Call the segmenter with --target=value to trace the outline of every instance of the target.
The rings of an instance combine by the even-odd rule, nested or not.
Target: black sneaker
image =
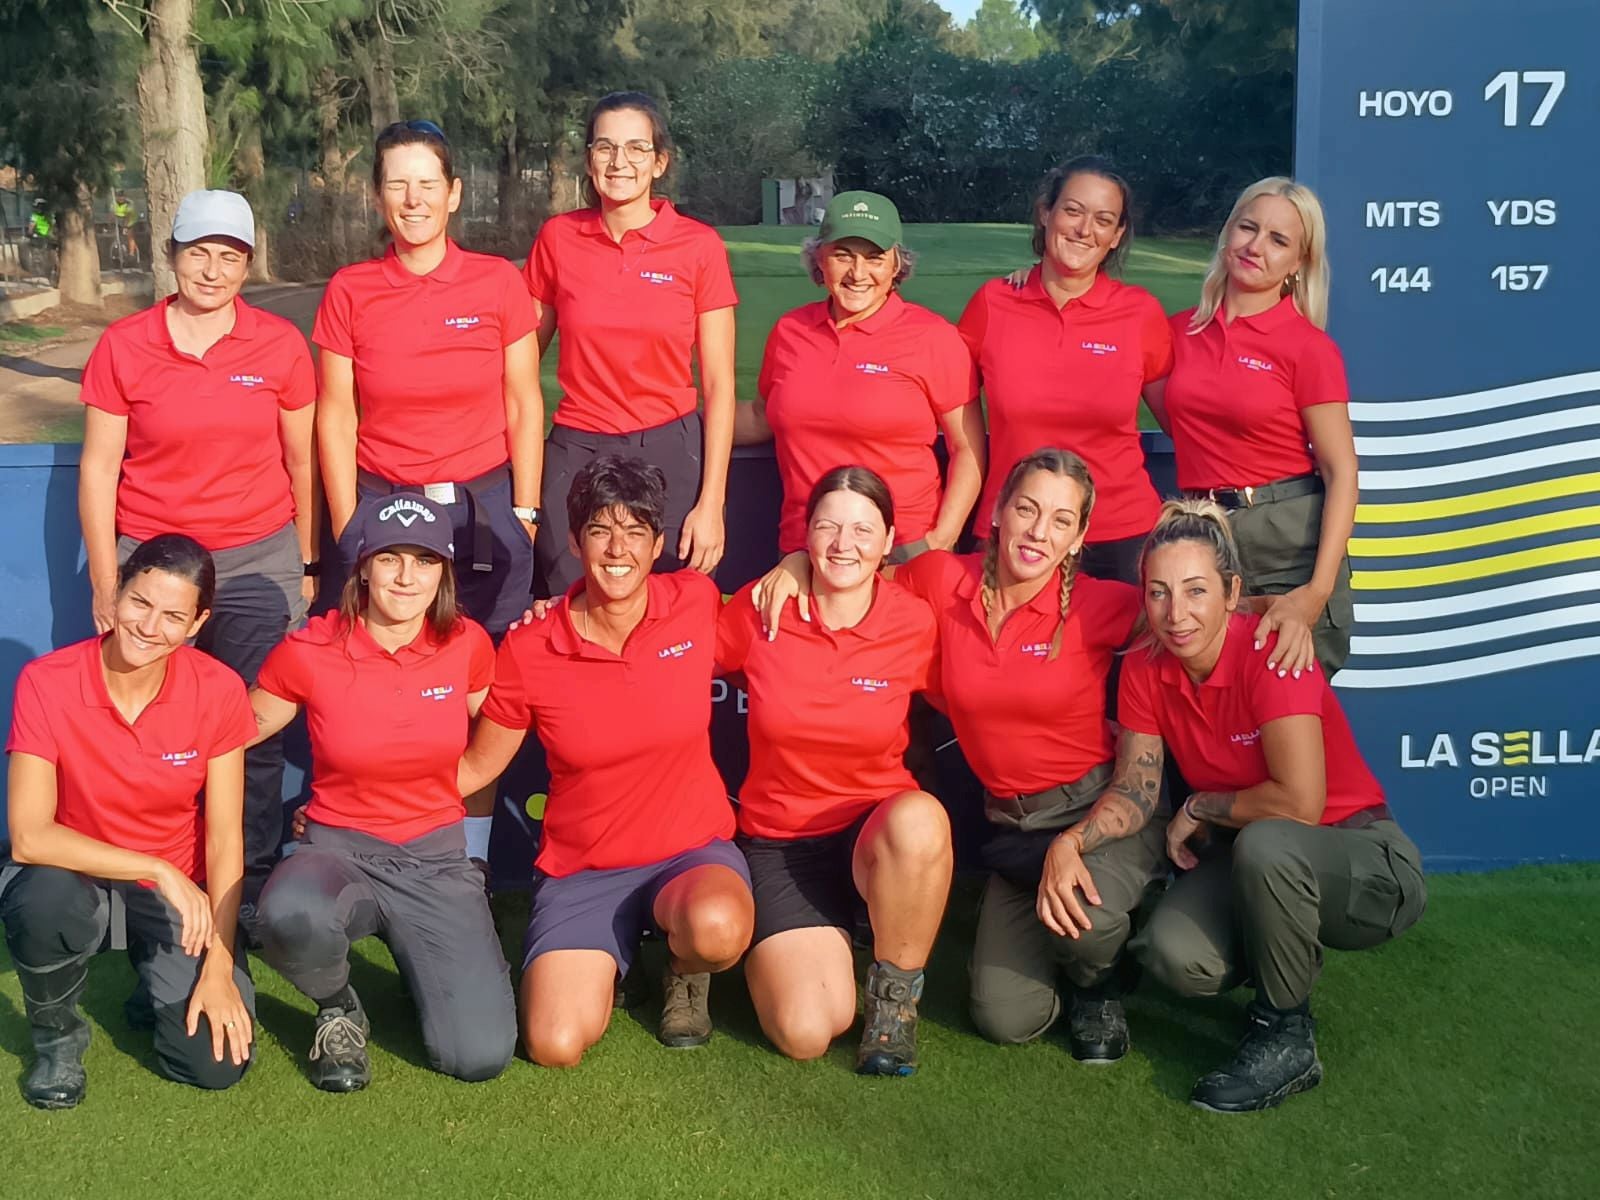
[[[1073,1059],[1086,1064],[1105,1065],[1117,1061],[1126,1054],[1129,1044],[1128,1024],[1122,1000],[1118,996],[1078,991],[1073,991],[1068,1003],[1068,1022],[1070,1049]]]
[[[311,1081],[321,1090],[339,1093],[355,1092],[367,1086],[370,1081],[370,1066],[365,1046],[371,1027],[358,998],[352,1007],[321,1008],[317,1015],[313,1044],[309,1054]]]
[[[880,960],[870,967],[864,991],[864,1027],[856,1062],[856,1072],[863,1075],[906,1076],[913,1074],[917,1067],[916,1037],[918,1018],[917,1005],[923,993],[924,971],[901,969]]]
[[[1191,1093],[1192,1106],[1223,1114],[1256,1111],[1277,1106],[1292,1095],[1314,1088],[1322,1079],[1322,1068],[1315,1046],[1315,1022],[1309,1014],[1280,1014],[1253,1003],[1248,1010],[1249,1027],[1229,1063],[1201,1078]]]

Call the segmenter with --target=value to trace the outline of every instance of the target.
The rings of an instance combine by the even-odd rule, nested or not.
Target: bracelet
[[[1191,794],[1184,802],[1182,806],[1182,813],[1197,823],[1204,823],[1204,819],[1195,814],[1192,808],[1193,794]]]
[[[319,560],[303,561],[303,577],[313,577],[320,576],[322,567]]]

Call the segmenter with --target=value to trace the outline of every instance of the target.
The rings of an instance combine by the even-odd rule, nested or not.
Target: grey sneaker
[[[856,1063],[856,1073],[867,1075],[906,1076],[914,1073],[917,1067],[916,1035],[918,1018],[917,1005],[923,993],[924,975],[922,970],[905,970],[880,960],[870,967],[864,991],[864,1026]]]
[[[370,1066],[366,1049],[370,1024],[357,998],[353,1007],[322,1008],[317,1015],[313,1044],[309,1054],[311,1080],[321,1090],[339,1093],[355,1092],[367,1086],[370,1081]]]
[[[711,1039],[713,1028],[708,1008],[710,973],[678,974],[668,965],[663,974],[664,1004],[657,1037],[663,1045],[674,1048],[695,1048],[706,1044]]]
[[[1315,1046],[1315,1020],[1307,1014],[1279,1014],[1253,1003],[1248,1010],[1249,1027],[1229,1063],[1199,1079],[1191,1095],[1191,1105],[1214,1112],[1233,1113],[1256,1111],[1277,1106],[1292,1095],[1316,1087],[1324,1073]]]

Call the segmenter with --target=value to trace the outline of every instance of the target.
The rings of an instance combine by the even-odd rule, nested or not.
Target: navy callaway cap
[[[421,495],[402,493],[371,498],[363,502],[354,519],[360,532],[355,553],[359,558],[396,546],[412,546],[433,552],[446,560],[454,559],[453,531],[448,511]]]

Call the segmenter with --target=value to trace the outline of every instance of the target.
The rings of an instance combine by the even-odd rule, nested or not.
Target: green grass
[[[66,331],[64,327],[44,325],[31,325],[23,323],[0,324],[0,346],[7,345],[19,347],[47,341],[65,336]]]
[[[427,1071],[413,1016],[381,945],[362,943],[354,977],[372,1015],[375,1082],[366,1093],[341,1098],[316,1092],[301,1074],[312,1021],[308,1003],[258,961],[261,1034],[257,1064],[236,1090],[208,1095],[165,1082],[151,1071],[149,1036],[127,1031],[119,1009],[133,978],[121,954],[95,960],[86,1006],[96,1026],[87,1103],[73,1113],[34,1113],[13,1093],[0,1095],[6,1196],[336,1196],[835,1197],[1592,1197],[1600,1187],[1594,947],[1600,943],[1600,865],[1433,878],[1430,912],[1403,940],[1364,954],[1331,954],[1316,998],[1326,1082],[1273,1113],[1231,1118],[1200,1113],[1183,1103],[1193,1079],[1226,1055],[1239,1028],[1242,994],[1203,1004],[1180,1003],[1147,984],[1130,1002],[1134,1051],[1112,1069],[1077,1067],[1056,1033],[1026,1047],[991,1047],[974,1034],[964,1010],[964,960],[971,938],[971,887],[961,886],[935,957],[924,1007],[922,1073],[909,1080],[865,1080],[851,1074],[848,1038],[819,1063],[790,1064],[762,1042],[740,979],[719,976],[712,993],[719,1035],[701,1052],[665,1051],[652,1040],[653,1007],[622,1015],[578,1070],[553,1073],[518,1059],[500,1080],[468,1087]],[[14,974],[0,974],[0,1077],[15,1078],[27,1046]],[[513,895],[496,903],[509,950],[516,942],[526,902]]]

